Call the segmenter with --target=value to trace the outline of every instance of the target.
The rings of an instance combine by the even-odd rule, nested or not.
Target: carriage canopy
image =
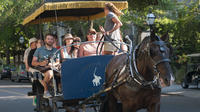
[[[103,8],[105,7],[105,3],[107,2],[111,2],[112,3],[118,8],[121,10],[128,8],[128,2],[124,0],[108,0],[104,1],[94,0],[89,0],[83,1],[79,0],[46,0],[42,5],[31,14],[23,20],[23,25],[30,24],[38,24],[47,22],[66,21],[88,20],[93,20],[95,19],[105,17]]]

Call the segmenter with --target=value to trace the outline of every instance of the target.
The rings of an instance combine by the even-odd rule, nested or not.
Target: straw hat
[[[32,45],[30,44],[37,41],[37,39],[35,38],[31,38],[29,41],[29,45]]]
[[[65,41],[67,39],[73,39],[73,38],[72,34],[69,33],[65,35],[63,41]]]

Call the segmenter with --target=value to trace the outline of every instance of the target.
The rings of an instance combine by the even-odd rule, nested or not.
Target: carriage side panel
[[[61,70],[62,78],[62,83],[64,100],[82,99],[93,95],[93,94],[98,92],[102,87],[105,80],[105,69],[107,65],[112,58],[114,56],[105,55],[103,56],[94,56],[79,58],[73,59],[69,59],[64,62],[63,62]]]

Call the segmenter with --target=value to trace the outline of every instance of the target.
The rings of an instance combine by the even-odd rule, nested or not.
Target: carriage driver
[[[120,44],[117,43],[120,43],[120,39],[121,37],[120,32],[120,28],[123,24],[122,23],[119,19],[119,15],[120,16],[124,14],[118,9],[117,8],[115,5],[109,2],[105,4],[105,6],[104,11],[106,16],[106,20],[104,25],[104,29],[102,26],[99,26],[100,31],[105,35],[109,37],[103,40],[108,41],[108,38],[112,41],[113,44],[109,43],[111,42],[106,42],[104,45],[104,54],[107,55],[115,55],[118,49],[117,50],[116,45],[119,49],[120,48]]]
[[[46,98],[51,97],[50,93],[48,91],[48,87],[47,85],[50,81],[53,76],[53,70],[51,70],[50,66],[52,66],[52,64],[48,62],[50,61],[48,60],[50,57],[50,56],[54,56],[53,55],[57,50],[57,49],[53,47],[54,41],[55,40],[52,34],[47,34],[45,37],[45,45],[37,49],[34,54],[32,62],[32,65],[36,67],[36,69],[37,69],[44,74],[44,78],[41,82],[44,88],[44,98]],[[59,58],[57,55],[56,61],[54,65],[55,66],[59,64]]]

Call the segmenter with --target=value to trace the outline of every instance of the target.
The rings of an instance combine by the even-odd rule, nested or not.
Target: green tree
[[[37,4],[40,4],[41,0],[23,1],[25,0],[1,0],[0,5],[0,42],[2,46],[0,48],[1,53],[6,54],[7,64],[11,63],[10,62],[10,54],[15,55],[16,51],[16,50],[20,49],[18,48],[26,45],[19,45],[18,41],[20,36],[24,36],[26,40],[32,36],[36,30],[35,29],[29,30],[27,29],[31,29],[31,28],[22,26],[21,23],[26,14],[31,11],[31,9],[37,6]],[[28,42],[26,41],[25,41],[26,43]],[[31,26],[34,27],[36,26]],[[14,51],[15,53],[13,53]]]

